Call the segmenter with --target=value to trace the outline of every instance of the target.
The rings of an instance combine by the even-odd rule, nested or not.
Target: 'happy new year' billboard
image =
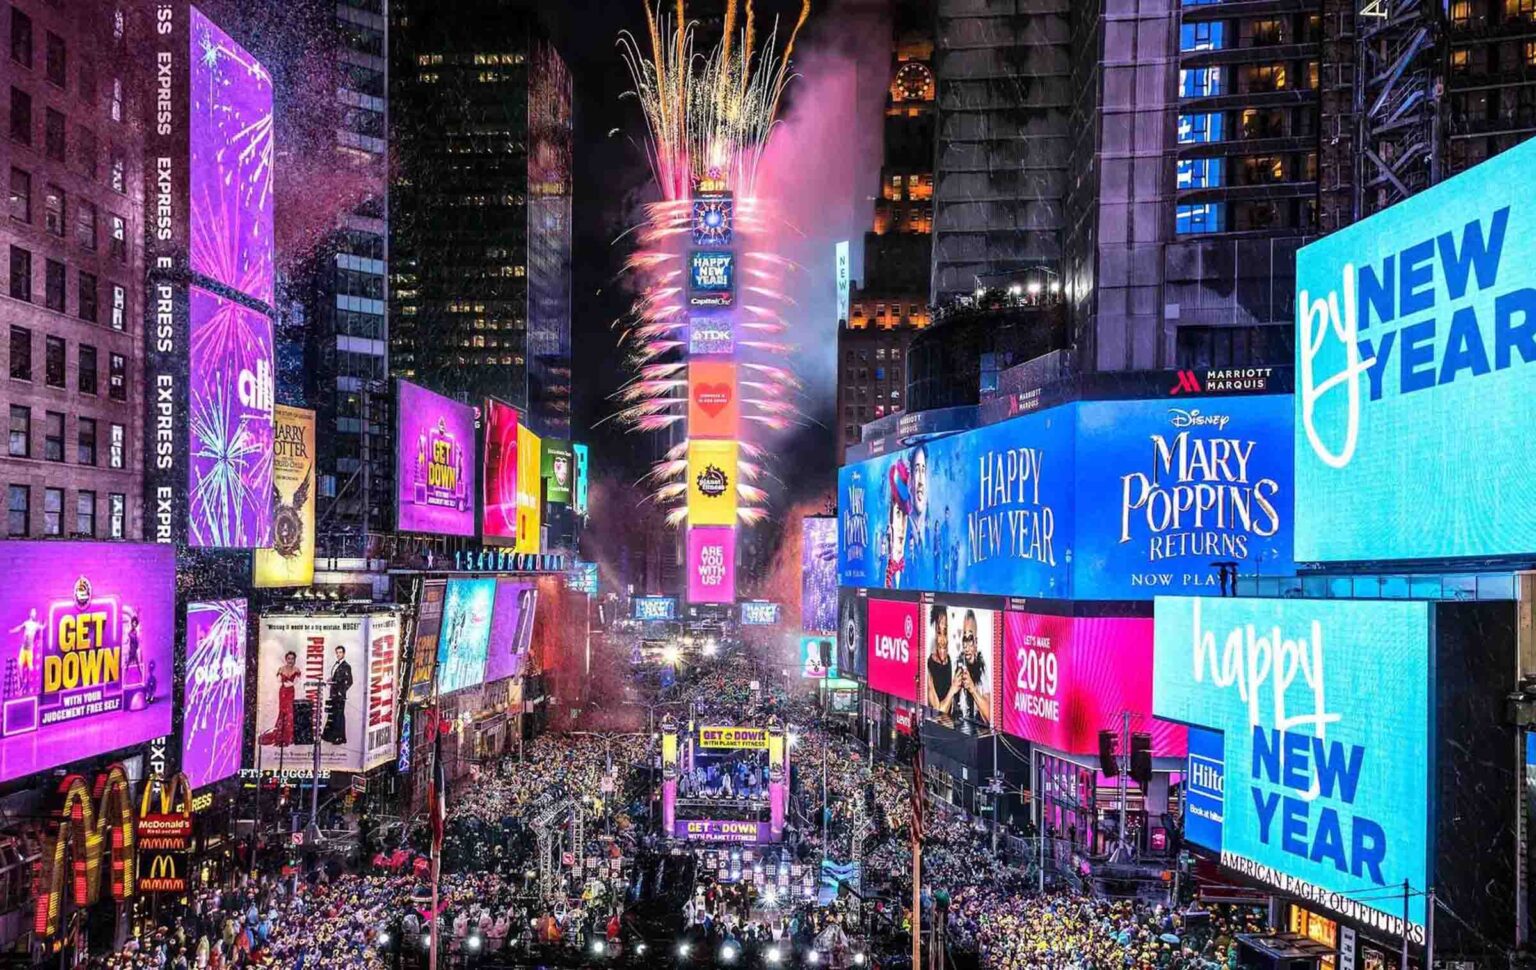
[[[172,728],[175,564],[171,546],[117,543],[10,541],[0,545],[0,574],[26,579],[0,588],[0,634],[5,637],[4,661],[9,673],[0,683],[0,781],[7,781],[61,764],[168,735]]]
[[[396,454],[398,524],[401,531],[463,536],[475,534],[476,467],[473,411],[469,407],[405,381],[397,381],[398,432]]]
[[[1160,597],[1155,601],[1154,714],[1207,730],[1201,741],[1206,759],[1222,767],[1221,863],[1296,896],[1401,932],[1403,882],[1420,892],[1410,895],[1408,936],[1422,943],[1429,861],[1431,741],[1431,605],[1426,602]],[[1210,732],[1220,732],[1220,757],[1212,750]]]

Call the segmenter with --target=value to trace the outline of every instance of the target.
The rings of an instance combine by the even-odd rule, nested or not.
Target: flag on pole
[[[434,740],[432,773],[429,789],[431,835],[432,835],[432,855],[435,859],[440,856],[444,838],[447,809],[446,805],[447,787],[441,748],[441,731]]]
[[[911,827],[913,845],[921,844],[924,840],[925,814],[924,763],[922,744],[918,744],[914,755],[912,765],[911,798]]]

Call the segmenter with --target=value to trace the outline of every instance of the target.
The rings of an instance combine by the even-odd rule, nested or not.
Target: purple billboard
[[[399,381],[397,397],[398,428],[396,466],[398,527],[401,531],[446,535],[469,536],[476,532],[475,513],[476,480],[474,411],[469,407],[405,381]]]
[[[189,544],[206,548],[261,548],[273,546],[274,437],[275,391],[273,361],[273,327],[270,317],[193,285],[190,289],[190,343],[188,407],[188,504]]]
[[[270,305],[274,298],[273,187],[274,150],[272,80],[263,65],[194,7],[190,13],[190,110],[189,121],[190,263],[192,271]]]
[[[241,768],[245,698],[245,681],[248,620],[247,602],[244,598],[190,603],[187,607],[186,641],[187,653],[183,710],[182,767],[193,788],[200,788],[232,775]]]
[[[802,588],[801,593],[802,629],[815,632],[830,632],[837,630],[838,602],[837,554],[838,550],[837,518],[829,516],[814,517],[808,516],[802,519]]]
[[[0,782],[168,735],[172,729],[175,566],[172,546],[120,543],[11,541],[0,545],[0,574],[26,579],[0,588],[0,632],[6,645],[0,652]]]
[[[763,843],[775,841],[770,823],[755,821],[739,821],[708,819],[698,819],[692,820],[678,819],[674,821],[673,834],[675,838],[693,841],[710,841],[752,843]]]
[[[520,675],[530,647],[536,604],[537,589],[531,584],[501,578],[497,582],[484,679],[486,683]]]

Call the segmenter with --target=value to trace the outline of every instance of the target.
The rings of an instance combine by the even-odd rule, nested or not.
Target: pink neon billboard
[[[1120,730],[1123,711],[1129,711],[1131,731],[1151,733],[1154,757],[1181,757],[1187,750],[1186,728],[1152,718],[1153,622],[1151,618],[1076,617],[1010,612],[1004,614],[1004,651],[1002,668],[1001,721],[1004,732],[1071,754],[1096,754],[1099,730]]]
[[[735,602],[735,530],[729,526],[696,526],[688,531],[688,601],[692,604],[731,604]]]
[[[868,648],[867,665],[869,686],[873,689],[913,702],[918,701],[920,663],[922,656],[922,626],[919,620],[920,607],[918,603],[881,600],[871,597],[868,601],[867,624]]]

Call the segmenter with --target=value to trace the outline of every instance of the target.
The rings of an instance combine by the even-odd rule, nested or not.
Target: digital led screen
[[[257,549],[254,554],[254,586],[258,588],[279,588],[311,585],[314,576],[316,480],[315,411],[277,404],[274,415],[275,429],[273,460],[274,503],[272,548]]]
[[[274,301],[273,169],[274,155],[273,95],[272,79],[263,65],[193,6],[190,11],[189,197],[191,225],[189,260],[192,271],[268,304]]]
[[[688,347],[690,356],[731,356],[735,351],[735,340],[733,324],[728,316],[722,313],[692,312],[689,316],[689,340]]]
[[[396,443],[398,525],[401,531],[460,536],[475,534],[476,464],[474,458],[474,416],[472,408],[405,381],[397,381],[398,437]]]
[[[668,596],[641,596],[632,598],[632,618],[642,621],[667,621],[676,619],[678,610],[678,602],[676,597]]]
[[[409,686],[409,699],[413,702],[423,701],[431,695],[434,681],[437,650],[446,593],[446,579],[428,579],[421,582],[416,605],[416,620],[411,657],[411,670]]]
[[[1188,756],[1185,787],[1184,837],[1190,842],[1216,852],[1221,851],[1225,784],[1224,739],[1222,733],[1192,726],[1188,732]]]
[[[839,323],[846,323],[849,317],[851,301],[851,263],[850,244],[847,240],[835,243],[834,262],[834,275],[836,283],[836,306]]]
[[[0,543],[0,573],[15,580],[0,587],[0,627],[9,646],[6,667],[12,672],[0,681],[0,781],[7,781],[63,764],[168,735],[172,728],[175,570],[172,546],[86,542],[35,542],[14,540]]]
[[[710,306],[719,307],[730,306],[734,303],[736,266],[734,254],[728,251],[694,251],[689,254],[689,303],[693,306]]]
[[[692,239],[695,246],[728,246],[733,242],[734,205],[731,193],[700,193],[692,199]]]
[[[437,690],[441,695],[480,685],[484,681],[497,581],[490,578],[452,579],[448,581],[437,655]]]
[[[516,408],[493,399],[488,399],[484,411],[484,466],[482,535],[486,538],[517,539],[518,447],[519,414]]]
[[[1528,188],[1536,164],[1536,143],[1524,142],[1377,214],[1301,248],[1297,258],[1296,418],[1295,451],[1297,486],[1296,558],[1301,561],[1407,560],[1520,555],[1536,551],[1536,504],[1529,500],[1525,477],[1536,446],[1536,399],[1528,366],[1536,362],[1536,200]]]
[[[740,603],[738,613],[740,624],[744,626],[772,626],[779,624],[779,604],[775,602],[756,600],[748,600]]]
[[[1222,806],[1219,847],[1223,864],[1306,901],[1374,910],[1380,919],[1400,919],[1404,911],[1400,886],[1428,886],[1431,743],[1430,603],[1407,601],[1158,597],[1155,606],[1154,714],[1220,733]],[[1422,940],[1425,906],[1422,891],[1409,896],[1410,933]],[[1202,738],[1206,758],[1217,758],[1210,734]]]
[[[1021,417],[841,468],[839,474],[839,584],[846,586],[1056,597],[1068,596],[1074,477],[1073,412],[1067,407]]]
[[[691,525],[735,525],[737,511],[737,477],[738,443],[730,441],[689,440],[687,447],[687,500],[688,520]]]
[[[188,544],[202,548],[259,548],[273,545],[274,419],[275,400],[273,326],[269,316],[195,286],[189,287],[188,434]]]
[[[866,664],[870,688],[913,702],[919,702],[923,643],[923,626],[918,603],[898,602],[868,598],[866,618],[867,642]]]
[[[496,582],[495,596],[484,679],[488,683],[521,674],[531,645],[537,590],[532,584],[499,578]]]
[[[806,516],[802,521],[801,592],[801,618],[802,628],[809,631],[832,631],[837,629],[837,518],[827,516]]]
[[[248,634],[248,605],[244,598],[188,603],[186,627],[187,656],[183,704],[182,767],[192,788],[200,788],[235,774],[241,767],[245,710],[246,650]]]
[[[1295,575],[1291,554],[1293,490],[1292,405],[1289,395],[1080,402],[1074,405],[1077,415],[1076,527],[1072,541],[1074,599],[1141,600],[1158,594],[1219,591],[1215,561],[1234,561],[1243,575]]]
[[[837,666],[842,677],[863,681],[867,675],[866,657],[867,641],[866,632],[867,610],[867,599],[859,594],[858,590],[845,588],[840,591],[838,602],[838,644],[839,657]]]
[[[1182,757],[1186,751],[1186,731],[1182,726],[1152,718],[1153,623],[1149,618],[1075,617],[1009,611],[1004,614],[1000,692],[1001,728],[1007,733],[1068,754],[1089,755],[1096,753],[1099,730],[1120,731],[1123,713],[1130,713],[1130,730],[1151,735],[1154,757]]]
[[[801,677],[805,679],[821,680],[838,677],[836,635],[828,634],[804,634],[799,639],[798,659]]]
[[[693,604],[732,604],[736,598],[735,575],[735,529],[728,526],[695,526],[688,530],[687,564],[688,572],[688,603]]]
[[[968,605],[958,605],[942,598],[921,608],[924,627],[923,701],[932,719],[945,724],[967,721],[982,726],[991,726],[996,715],[994,701],[999,673],[997,640],[1000,635],[997,611]]]
[[[575,475],[574,460],[570,442],[558,439],[544,439],[541,446],[541,475],[543,479],[545,500],[550,504],[569,505],[571,501]]]
[[[737,438],[740,430],[740,413],[737,384],[737,367],[733,362],[693,361],[688,364],[688,433],[690,438]]]
[[[524,554],[537,554],[542,552],[542,515],[543,503],[541,491],[542,459],[542,439],[526,428],[518,425],[517,436],[519,458],[517,481],[517,535],[516,552]]]
[[[575,482],[573,490],[573,510],[578,515],[588,515],[589,462],[590,456],[588,445],[580,443],[573,443],[572,447],[575,463]]]

